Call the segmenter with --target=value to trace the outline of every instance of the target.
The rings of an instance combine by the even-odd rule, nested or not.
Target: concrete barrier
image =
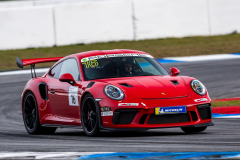
[[[34,0],[34,4],[35,6],[44,5],[54,5],[52,6],[60,5],[64,5],[75,4],[84,2],[95,1],[105,1],[103,0],[36,0],[38,1]]]
[[[49,47],[55,45],[85,44],[99,42],[105,42],[127,40],[154,39],[172,37],[201,36],[208,35],[228,34],[235,31],[240,32],[240,0],[146,0],[35,0],[37,1],[0,2],[0,50],[42,47]]]
[[[89,43],[102,42],[116,41],[125,40],[133,40],[133,31],[132,12],[132,8],[131,1],[126,0],[122,1],[109,1],[89,3],[83,3],[78,5],[57,7],[55,9],[56,35],[56,45],[62,45],[79,44],[83,43],[85,44]]]
[[[51,8],[43,7],[37,7],[33,8],[15,8],[3,10],[0,10],[0,50],[13,49],[29,48],[44,47],[49,47],[54,45],[54,35],[53,14]]]
[[[210,20],[211,35],[227,34],[231,33],[235,31],[240,32],[240,1],[238,0],[209,0]]]
[[[209,35],[208,13],[207,10],[207,1],[203,0],[144,0],[134,0],[134,9],[136,21],[136,39],[144,39],[172,37],[180,37],[200,35]]]
[[[2,1],[4,2],[0,2],[0,9],[4,9],[18,7],[29,7],[34,5],[34,2],[32,1]]]

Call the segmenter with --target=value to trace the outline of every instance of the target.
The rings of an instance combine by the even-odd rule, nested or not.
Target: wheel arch
[[[88,91],[86,91],[86,93],[85,91],[81,97],[79,105],[80,105],[80,111],[81,113],[82,102],[84,98],[87,94],[90,94],[94,97],[92,93]]]
[[[39,89],[39,85],[44,84],[47,86],[46,80],[45,80],[41,78],[35,78],[37,79],[32,80],[34,79],[29,80],[25,87],[25,88],[22,94],[22,106],[21,104],[22,111],[23,113],[23,105],[24,99],[27,93],[31,92],[34,96],[36,100],[37,104],[37,106],[39,114],[39,117],[40,123],[42,119],[45,114],[44,110],[46,110],[43,108],[46,108],[47,102],[49,100],[43,99],[43,98]],[[47,95],[47,91],[46,89],[46,93]]]

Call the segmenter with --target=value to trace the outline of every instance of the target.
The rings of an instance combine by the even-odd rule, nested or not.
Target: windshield
[[[117,54],[115,55],[104,55],[91,57],[83,58],[81,61],[84,77],[85,80],[103,79],[108,78],[128,77],[141,76],[163,75],[169,75],[165,68],[162,67],[152,56],[143,54],[136,54],[135,57],[132,53],[129,57],[127,54]]]

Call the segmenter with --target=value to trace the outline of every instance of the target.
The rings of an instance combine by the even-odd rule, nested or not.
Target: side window
[[[49,73],[49,77],[50,76],[54,78],[58,78],[57,79],[61,76],[59,76],[62,65],[62,62],[61,62],[55,66],[54,65],[54,69],[53,67]]]
[[[72,75],[75,81],[76,79],[76,81],[80,80],[79,72],[77,62],[76,60],[71,58],[72,59],[68,59],[64,61],[63,62],[62,67],[60,72],[60,76],[66,73],[68,73]]]

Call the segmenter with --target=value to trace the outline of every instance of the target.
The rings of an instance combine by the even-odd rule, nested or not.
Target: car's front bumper
[[[113,111],[113,116],[103,116],[99,115],[100,119],[100,128],[102,129],[122,131],[144,130],[158,128],[181,127],[198,127],[209,126],[213,125],[212,118],[211,106],[210,101],[203,104],[195,104],[187,105],[187,113],[175,114],[159,115],[155,115],[154,110],[155,106],[149,106],[148,109],[140,106],[132,107],[121,107],[117,106],[115,107],[111,107]],[[101,107],[107,106],[104,101],[102,102],[98,102],[99,111]]]

